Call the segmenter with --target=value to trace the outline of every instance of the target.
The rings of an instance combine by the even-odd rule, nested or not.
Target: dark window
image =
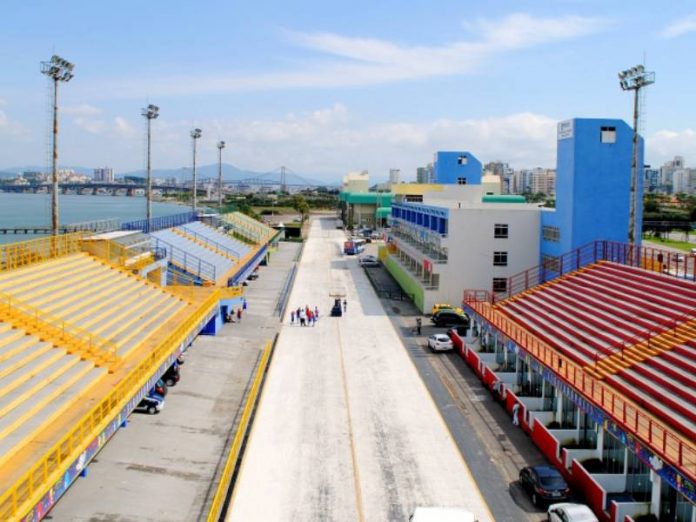
[[[459,165],[464,165],[468,164],[468,158],[466,155],[462,155],[458,157],[458,161],[457,159]]]
[[[560,231],[559,227],[549,226],[543,226],[542,231],[542,237],[544,241],[559,242],[560,240]]]
[[[507,292],[507,278],[493,278],[493,292],[496,293],[503,293]]]
[[[508,254],[509,253],[500,251],[501,252],[494,252],[494,256],[493,263],[494,266],[507,266],[508,262]]]
[[[494,238],[508,238],[508,225],[506,224],[495,224],[494,227]]]
[[[466,177],[458,177],[457,180],[457,184],[462,185],[468,184],[467,183],[467,181]]]

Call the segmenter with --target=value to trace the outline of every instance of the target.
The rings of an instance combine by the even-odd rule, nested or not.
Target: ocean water
[[[118,218],[121,222],[145,218],[146,201],[144,197],[75,195],[59,195],[60,223],[65,224],[103,219]],[[51,226],[51,209],[50,194],[20,194],[0,192],[0,228],[14,226]],[[180,213],[188,211],[190,207],[176,204],[153,202],[152,211],[154,217]],[[7,243],[42,237],[37,234],[4,234],[0,233],[0,243]]]

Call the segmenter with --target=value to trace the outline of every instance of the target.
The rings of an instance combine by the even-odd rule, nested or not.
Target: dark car
[[[164,399],[162,396],[155,394],[144,396],[133,411],[146,412],[150,414],[155,414],[160,412],[164,404]]]
[[[456,326],[454,327],[449,329],[447,332],[450,336],[451,338],[453,334],[457,334],[460,337],[465,337],[467,334],[470,327],[468,323],[465,325]]]
[[[167,386],[163,380],[159,379],[155,384],[155,386],[150,390],[149,395],[151,395],[155,394],[160,396],[165,397],[168,391]]]
[[[434,325],[440,327],[465,326],[469,326],[469,318],[466,314],[462,314],[450,309],[442,309],[431,316],[431,320]]]
[[[539,466],[529,466],[522,469],[519,475],[520,484],[531,496],[532,501],[534,505],[538,505],[543,502],[547,502],[551,501],[555,502],[567,500],[570,494],[569,488],[566,482],[558,470],[551,466],[537,465]]]
[[[162,379],[166,385],[170,387],[175,385],[179,382],[180,378],[180,374],[179,367],[178,363],[175,363],[171,365],[169,369],[163,374]]]

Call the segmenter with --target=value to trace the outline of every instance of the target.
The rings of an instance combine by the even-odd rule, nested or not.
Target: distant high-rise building
[[[507,194],[514,193],[514,179],[513,181],[514,171],[509,166],[509,164],[501,161],[493,161],[484,165],[484,171],[489,174],[498,176],[501,181],[501,190],[503,194]]]
[[[644,187],[647,192],[654,192],[659,189],[660,181],[660,170],[651,168],[648,165],[644,170]]]
[[[672,184],[672,190],[674,194],[684,193],[687,194],[693,194],[696,189],[696,169],[685,168],[681,168],[673,171]]]
[[[399,182],[400,174],[400,170],[398,169],[390,169],[389,174],[389,182],[391,185],[398,184]]]
[[[114,178],[113,169],[108,167],[98,168],[94,169],[93,175],[93,179],[95,182],[112,183],[114,182]]]
[[[667,161],[664,165],[660,167],[660,186],[659,191],[665,193],[672,193],[676,192],[673,186],[674,182],[673,179],[675,171],[685,168],[684,158],[681,156],[675,156],[673,160]]]
[[[531,192],[536,193],[542,193],[547,195],[551,195],[555,194],[556,178],[556,171],[553,169],[548,169],[536,168],[532,171],[531,182]]]
[[[425,167],[421,167],[417,168],[417,183],[425,184],[433,182],[433,164],[429,164]]]

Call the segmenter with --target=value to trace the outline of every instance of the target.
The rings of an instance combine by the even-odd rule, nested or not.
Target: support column
[[[662,480],[660,476],[654,471],[650,469],[650,479],[652,484],[651,497],[650,513],[655,515],[659,517],[660,510],[661,490],[661,484]]]

